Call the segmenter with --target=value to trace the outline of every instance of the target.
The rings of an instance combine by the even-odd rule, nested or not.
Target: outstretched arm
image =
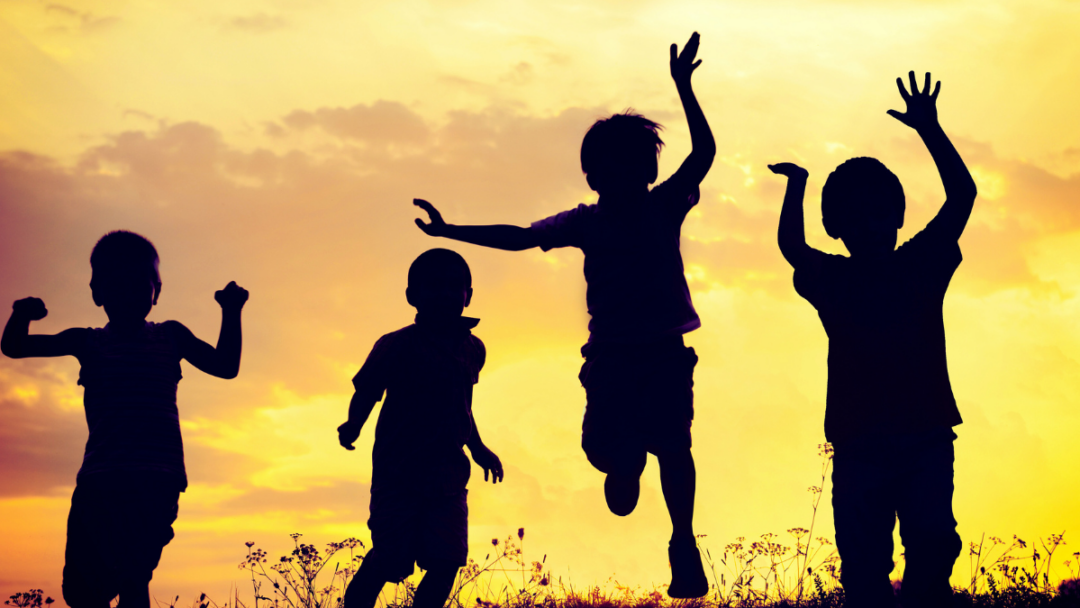
[[[231,281],[225,288],[215,293],[215,299],[222,307],[222,323],[216,348],[201,340],[180,323],[174,322],[179,338],[181,356],[201,371],[220,378],[231,379],[237,377],[240,365],[242,342],[241,319],[241,310],[248,297],[248,292]]]
[[[55,335],[29,335],[29,326],[32,321],[43,319],[47,314],[47,310],[42,300],[32,297],[16,301],[13,305],[13,312],[6,325],[0,343],[0,350],[7,356],[13,358],[38,357],[51,357],[71,355],[78,356],[82,345],[85,341],[85,329],[72,328]]]
[[[805,235],[803,203],[808,171],[794,164],[785,162],[768,166],[776,174],[786,176],[788,181],[780,217],[778,233],[778,242],[781,252],[787,261],[796,269],[815,262],[817,252],[806,243]]]
[[[430,236],[438,236],[486,247],[512,251],[519,251],[535,247],[539,245],[530,228],[507,225],[463,226],[447,224],[437,209],[426,200],[414,199],[412,203],[427,212],[429,219],[428,224],[419,218],[415,220],[418,227]]]
[[[930,92],[931,74],[926,72],[923,91],[918,90],[915,74],[912,70],[909,74],[911,93],[907,91],[901,78],[897,78],[897,85],[907,107],[905,114],[889,109],[888,114],[915,130],[923,140],[937,167],[946,193],[946,201],[932,223],[944,238],[955,240],[960,237],[970,216],[977,193],[976,185],[959,154],[939,124],[936,107],[936,100],[942,84],[938,81],[932,93]]]
[[[703,180],[711,167],[716,153],[715,141],[710,128],[693,90],[691,82],[692,73],[703,61],[695,59],[699,45],[700,35],[694,32],[681,53],[677,53],[677,44],[672,44],[670,48],[670,70],[683,106],[691,136],[692,150],[675,174],[673,178],[695,186]]]

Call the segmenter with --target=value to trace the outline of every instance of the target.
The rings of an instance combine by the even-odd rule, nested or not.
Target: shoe
[[[668,595],[673,598],[680,599],[698,598],[706,595],[709,591],[709,584],[703,569],[700,553],[693,538],[689,540],[669,543],[669,559],[672,572],[672,581],[668,588]]]
[[[640,490],[640,477],[633,475],[623,475],[608,473],[604,485],[605,496],[608,507],[615,514],[621,516],[629,515],[635,508],[638,501]]]

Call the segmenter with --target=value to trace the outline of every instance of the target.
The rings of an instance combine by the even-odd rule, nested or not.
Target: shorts
[[[647,453],[662,455],[667,452],[687,450],[691,447],[691,427],[693,416],[693,369],[699,359],[692,348],[684,346],[682,336],[646,344],[612,345],[586,344],[581,350],[586,359],[579,376],[586,393],[587,400],[582,429],[582,447],[590,463],[600,471],[639,474],[643,471]]]
[[[105,606],[125,588],[148,585],[160,560],[163,548],[175,537],[172,527],[178,513],[179,487],[175,480],[161,478],[159,474],[132,474],[118,475],[107,474],[90,476],[76,483],[68,519],[62,589],[65,602],[73,608],[88,606]]]
[[[459,568],[466,565],[468,550],[468,525],[467,490],[463,488],[455,491],[427,492],[408,489],[372,489],[368,526],[371,532],[373,551],[377,551],[388,582],[399,582],[414,573],[414,562],[425,570],[442,567]]]

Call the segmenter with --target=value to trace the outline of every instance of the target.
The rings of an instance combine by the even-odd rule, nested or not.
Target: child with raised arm
[[[533,248],[578,247],[584,252],[590,339],[581,351],[586,360],[579,375],[587,396],[581,444],[589,461],[606,476],[604,486],[607,505],[616,515],[627,515],[637,506],[640,479],[649,452],[658,458],[662,487],[673,529],[668,551],[673,576],[667,592],[674,598],[702,597],[709,591],[692,526],[696,478],[690,432],[693,410],[692,372],[698,357],[684,344],[682,335],[701,326],[692,304],[680,253],[680,230],[686,214],[699,200],[699,184],[710,169],[715,153],[714,139],[691,86],[691,75],[701,62],[695,60],[700,36],[694,32],[681,53],[671,44],[669,66],[689,124],[693,150],[668,181],[649,189],[658,177],[659,125],[636,114],[619,114],[595,123],[586,134],[581,149],[581,165],[589,186],[600,195],[597,204],[580,206],[526,226],[459,226],[446,224],[432,204],[418,199],[413,202],[429,214],[431,223],[415,220],[424,233],[511,251]]]
[[[216,349],[198,338],[177,320],[158,323],[145,320],[161,293],[158,254],[150,241],[133,232],[113,231],[100,238],[91,255],[92,278],[90,284],[94,304],[104,308],[109,321],[104,328],[72,328],[55,335],[29,334],[29,324],[48,315],[43,301],[32,297],[16,301],[0,342],[0,350],[11,358],[75,356],[81,364],[79,382],[84,388],[84,403],[89,430],[83,463],[77,475],[68,523],[62,588],[64,599],[71,608],[106,608],[118,594],[124,608],[150,608],[148,586],[164,548],[173,538],[172,525],[177,516],[179,495],[187,485],[176,397],[181,358],[214,377],[232,379],[238,374],[241,355],[241,310],[249,294],[232,282],[214,295],[222,310],[222,325]]]
[[[441,608],[448,598],[459,568],[467,564],[468,536],[466,488],[471,466],[462,448],[467,445],[474,460],[495,483],[504,479],[500,459],[483,444],[472,414],[472,393],[486,356],[484,344],[469,331],[480,321],[462,315],[472,298],[471,274],[465,259],[448,249],[432,249],[421,254],[409,268],[406,300],[418,310],[414,324],[380,337],[353,382],[355,388],[347,421],[338,428],[340,445],[351,451],[375,404],[387,394],[376,425],[373,454],[369,526],[373,545],[347,589],[344,600],[345,608],[373,608],[385,583],[401,581],[413,573],[415,563],[427,571],[415,593],[414,608]]]
[[[794,268],[795,290],[817,309],[829,339],[826,437],[834,446],[833,501],[837,547],[842,561],[841,579],[848,606],[894,606],[889,574],[894,567],[892,530],[899,517],[906,564],[900,598],[905,607],[948,605],[951,596],[950,573],[962,547],[952,510],[954,441],[952,427],[962,422],[948,377],[942,307],[947,287],[962,258],[958,240],[968,220],[977,193],[974,181],[937,120],[936,102],[940,81],[931,94],[929,72],[920,93],[914,72],[910,72],[910,95],[899,77],[896,82],[908,108],[904,114],[890,109],[888,113],[916,131],[926,144],[942,178],[947,199],[936,217],[919,233],[897,249],[897,231],[903,224],[906,201],[899,179],[876,159],[861,157],[848,160],[829,175],[822,193],[822,218],[827,234],[843,241],[851,256],[829,255],[809,247],[805,240],[802,207],[807,171],[789,162],[769,166],[772,171],[789,178],[777,235],[781,252]]]

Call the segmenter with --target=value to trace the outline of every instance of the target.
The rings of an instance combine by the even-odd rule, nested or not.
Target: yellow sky
[[[378,336],[411,322],[404,292],[407,265],[425,248],[451,245],[473,267],[477,329],[490,354],[474,399],[478,425],[508,468],[504,486],[470,485],[472,553],[481,557],[489,541],[526,527],[527,551],[581,587],[609,579],[648,586],[667,582],[667,521],[652,461],[637,512],[622,520],[605,509],[600,482],[578,448],[584,394],[576,379],[587,320],[579,251],[513,254],[431,240],[413,227],[412,197],[429,198],[454,222],[524,224],[593,198],[576,164],[581,136],[595,119],[631,106],[666,125],[661,171],[669,174],[690,150],[685,125],[667,69],[667,45],[703,34],[695,86],[716,135],[719,156],[683,229],[683,253],[703,328],[687,337],[698,353],[694,439],[699,475],[696,527],[714,553],[733,538],[808,526],[824,411],[827,341],[813,308],[796,295],[774,239],[783,185],[764,165],[793,159],[811,170],[806,227],[812,245],[841,253],[821,228],[817,201],[827,172],[852,155],[875,155],[898,174],[909,197],[903,240],[927,223],[944,197],[931,160],[914,133],[884,113],[903,106],[892,80],[912,68],[941,78],[940,119],[976,176],[980,193],[945,307],[950,375],[965,423],[958,428],[955,509],[965,541],[987,534],[1033,536],[1080,529],[1080,491],[1076,484],[1080,426],[1080,130],[1077,126],[1080,5],[1062,0],[921,2],[516,1],[372,2],[269,0],[167,3],[0,0],[0,303],[36,294],[51,310],[34,332],[106,323],[89,298],[89,250],[103,232],[124,227],[148,235],[160,249],[164,292],[151,320],[179,319],[204,339],[214,340],[219,317],[212,293],[233,279],[250,290],[241,376],[224,383],[185,365],[179,399],[191,484],[151,591],[160,598],[226,597],[249,539],[277,554],[297,531],[315,543],[365,536],[372,432],[366,428],[356,453],[337,447],[334,429],[345,417],[352,376]],[[3,360],[0,366],[0,596],[38,586],[59,599],[66,510],[86,435],[75,360]],[[831,510],[824,501],[818,530],[831,534]],[[955,580],[968,576],[963,556]]]

